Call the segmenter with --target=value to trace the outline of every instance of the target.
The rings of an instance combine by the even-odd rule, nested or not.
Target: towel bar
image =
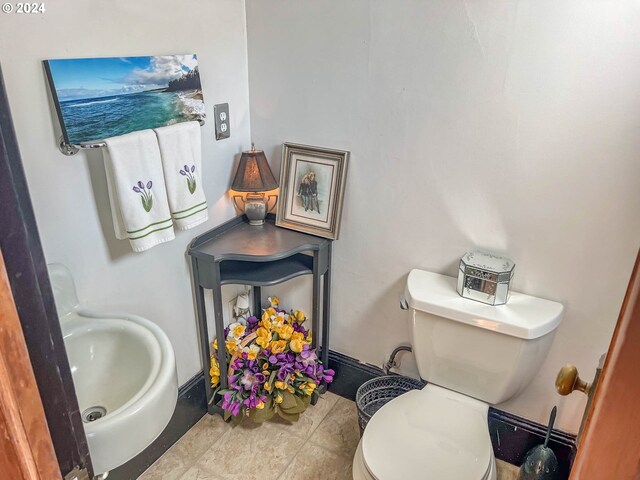
[[[59,149],[61,153],[67,156],[71,156],[78,153],[80,149],[94,149],[106,147],[106,143],[103,141],[88,142],[84,142],[79,144],[71,144],[66,142],[63,136],[60,136]],[[205,124],[204,120],[198,120],[201,126]]]

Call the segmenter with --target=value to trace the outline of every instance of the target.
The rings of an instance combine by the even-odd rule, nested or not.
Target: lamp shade
[[[252,150],[254,149],[242,153],[236,174],[230,189],[241,192],[261,192],[275,189],[279,186],[268,164],[266,156],[262,150]]]

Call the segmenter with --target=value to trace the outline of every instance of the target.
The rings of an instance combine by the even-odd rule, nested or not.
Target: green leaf
[[[285,420],[289,421],[290,422],[297,422],[299,419],[299,415],[298,413],[294,414],[289,414],[285,412],[281,409],[278,409],[278,415]]]
[[[283,400],[280,405],[280,409],[287,410],[291,408],[295,408],[297,404],[295,395],[285,390],[286,391],[282,391],[283,399]]]
[[[293,397],[295,401],[295,405],[292,407],[282,408],[282,405],[281,407],[283,411],[288,414],[298,414],[302,413],[306,410],[307,406],[300,397],[291,394]]]
[[[269,402],[265,402],[265,406],[263,409],[259,409],[255,408],[249,411],[249,417],[253,422],[258,423],[262,423],[270,419],[275,415],[275,411],[272,405],[272,402],[268,401]]]
[[[234,425],[238,426],[237,425],[241,424],[244,419],[244,416],[242,412],[239,415],[235,416],[231,416],[231,421]]]

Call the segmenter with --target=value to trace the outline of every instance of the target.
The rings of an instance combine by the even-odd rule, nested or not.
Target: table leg
[[[331,269],[332,247],[331,242],[327,248],[327,269],[324,274],[323,283],[322,334],[321,360],[325,368],[328,368],[329,343],[330,327],[330,311],[331,289]]]
[[[208,338],[208,330],[205,306],[204,291],[203,287],[199,285],[199,280],[197,260],[192,257],[192,273],[195,290],[195,298],[198,330],[199,330],[200,345],[201,357],[203,366],[205,383],[205,393],[208,402],[211,398],[212,394],[211,379],[209,371],[210,367],[210,347]],[[209,413],[214,413],[209,409]]]
[[[216,280],[214,284],[213,293],[214,315],[217,342],[218,346],[218,360],[220,371],[220,385],[222,389],[226,389],[228,386],[227,372],[228,368],[226,354],[225,338],[224,333],[224,322],[222,306],[222,295],[221,286],[219,280],[219,264],[216,264]]]
[[[253,301],[254,305],[253,314],[254,315],[259,319],[260,319],[262,314],[261,293],[261,287],[259,286],[254,286],[253,289]]]
[[[319,260],[319,252],[315,250],[313,257],[313,268],[312,305],[312,348],[316,348],[318,344],[318,338],[320,334],[319,330],[320,314],[320,283]]]

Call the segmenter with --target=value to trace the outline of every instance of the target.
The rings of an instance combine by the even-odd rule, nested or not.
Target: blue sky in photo
[[[197,65],[196,55],[184,55],[152,56],[73,59],[57,59],[48,61],[58,97],[60,101],[83,99],[126,94],[166,87],[169,81],[178,77],[192,69]]]

